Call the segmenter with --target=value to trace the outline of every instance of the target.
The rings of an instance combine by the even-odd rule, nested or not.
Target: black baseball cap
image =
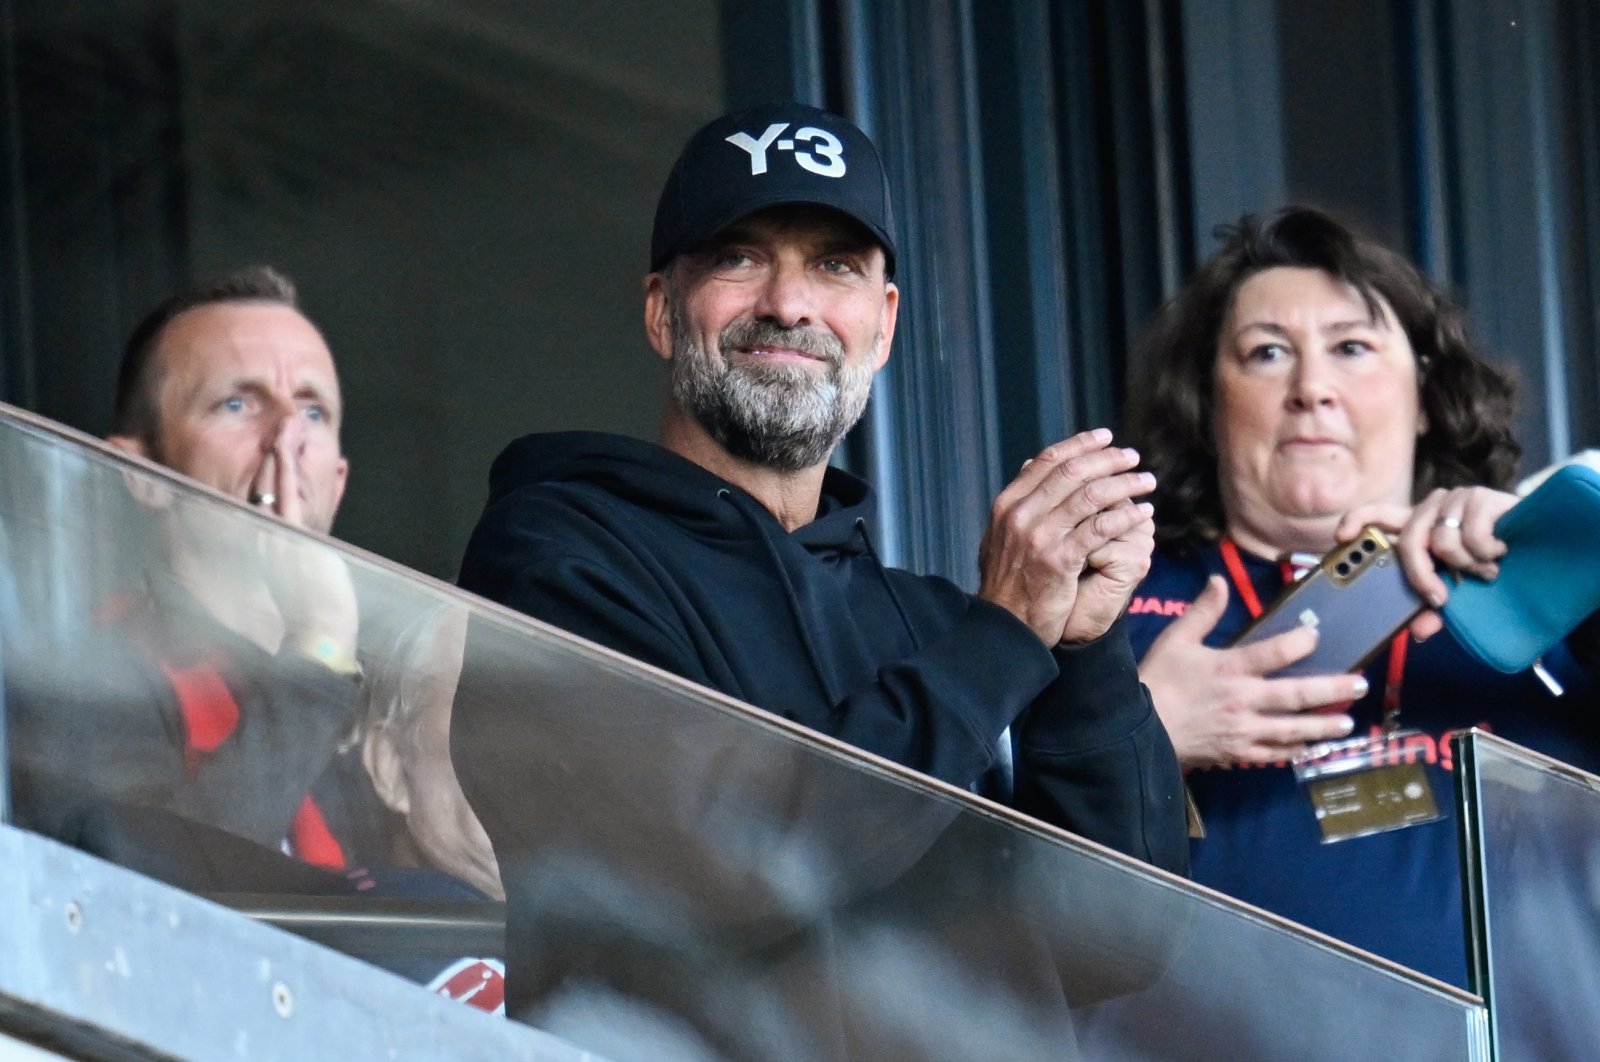
[[[760,209],[783,204],[813,204],[836,209],[864,225],[881,242],[886,258],[886,276],[893,276],[895,264],[895,230],[888,185],[876,147],[859,128],[838,115],[800,103],[785,103],[752,108],[721,117],[705,125],[691,137],[669,175],[658,202],[652,236],[650,270],[657,271],[678,254],[699,249],[726,226]]]

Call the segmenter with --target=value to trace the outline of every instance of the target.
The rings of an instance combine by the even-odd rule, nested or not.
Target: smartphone
[[[1407,581],[1390,539],[1378,528],[1368,527],[1351,543],[1335,548],[1301,579],[1290,586],[1233,644],[1246,645],[1305,626],[1316,627],[1321,635],[1312,654],[1273,673],[1278,676],[1349,673],[1360,669],[1426,606]]]

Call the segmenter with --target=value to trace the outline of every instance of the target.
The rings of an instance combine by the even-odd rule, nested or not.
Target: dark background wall
[[[1360,224],[1366,231],[1392,245],[1407,246],[1413,229],[1410,176],[1407,169],[1405,64],[1400,61],[1403,29],[1391,0],[1278,0],[1273,11],[1280,49],[1278,85],[1281,92],[1284,178],[1289,198],[1327,208]]]
[[[684,135],[722,108],[720,19],[716,2],[676,4],[670,21],[649,4],[532,4],[503,0],[426,4],[339,0],[311,5],[264,0],[228,5],[145,1],[13,8],[13,237],[0,256],[13,302],[6,335],[11,399],[95,433],[106,431],[120,342],[137,319],[170,290],[254,262],[272,262],[297,280],[306,311],[325,330],[345,383],[352,480],[337,532],[365,547],[448,578],[485,497],[487,466],[506,441],[527,431],[584,427],[650,436],[658,413],[658,361],[642,340],[640,293],[655,193]]]
[[[892,174],[905,243],[903,333],[866,418],[841,455],[884,491],[881,536],[892,559],[969,582],[988,500],[1021,461],[1047,442],[1093,423],[1114,423],[1139,374],[1126,355],[1141,324],[1213,243],[1214,226],[1295,198],[1334,208],[1405,251],[1466,298],[1475,328],[1524,380],[1523,438],[1531,466],[1599,440],[1600,26],[1596,0],[1030,0],[699,0],[670,7],[625,0],[574,5],[508,0],[199,3],[195,0],[0,0],[0,397],[97,433],[105,431],[117,352],[131,323],[174,287],[250,261],[273,261],[294,275],[341,362],[350,408],[346,442],[355,470],[339,534],[430,573],[450,576],[482,500],[486,467],[501,444],[526,431],[579,427],[652,434],[661,376],[639,330],[639,285],[655,193],[684,135],[725,106],[791,96],[849,113],[879,140]]]

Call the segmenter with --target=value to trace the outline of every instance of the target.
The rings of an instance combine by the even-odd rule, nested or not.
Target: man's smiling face
[[[733,456],[782,471],[795,471],[822,463],[864,410],[874,374],[888,358],[897,310],[899,290],[885,279],[884,251],[862,225],[829,208],[782,205],[757,212],[727,227],[703,250],[684,255],[650,278],[647,294],[651,339],[658,352],[671,360],[673,399]]]

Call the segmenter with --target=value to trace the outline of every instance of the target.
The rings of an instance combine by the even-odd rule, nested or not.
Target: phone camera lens
[[[1338,575],[1345,576],[1349,574],[1350,570],[1350,565],[1346,562],[1342,561],[1337,564],[1335,569]]]
[[[1361,540],[1360,546],[1363,551],[1370,554],[1376,549],[1376,542],[1370,538]]]
[[[1357,565],[1362,562],[1363,556],[1360,552],[1353,552],[1349,554],[1348,560],[1351,565]]]

